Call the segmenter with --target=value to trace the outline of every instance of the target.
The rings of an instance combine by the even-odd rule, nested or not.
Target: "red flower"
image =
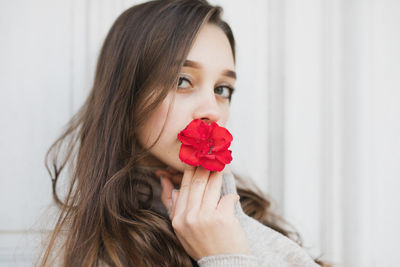
[[[179,157],[183,162],[193,166],[201,166],[211,171],[220,171],[224,169],[224,166],[232,161],[231,150],[228,150],[229,147],[233,138],[229,131],[225,127],[220,127],[217,123],[213,122],[209,125],[200,119],[195,119],[188,124],[185,129],[178,134],[178,138],[182,143],[180,150]]]

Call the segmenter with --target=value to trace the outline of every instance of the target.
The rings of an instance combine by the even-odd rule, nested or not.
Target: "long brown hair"
[[[196,262],[185,252],[174,232],[168,217],[155,211],[151,205],[154,198],[152,185],[147,181],[154,174],[142,163],[152,156],[148,150],[140,146],[137,140],[137,131],[144,124],[151,113],[165,97],[170,90],[175,90],[179,78],[178,74],[200,28],[206,23],[211,23],[221,28],[228,38],[235,59],[235,41],[230,27],[221,19],[222,7],[211,5],[204,0],[156,0],[133,6],[121,14],[113,24],[102,46],[98,59],[93,86],[84,104],[71,119],[61,135],[48,150],[45,160],[46,167],[52,179],[53,197],[60,210],[60,214],[46,246],[38,260],[40,266],[53,265],[55,259],[61,266],[96,266],[102,263],[112,266],[197,266]],[[289,237],[293,232],[284,229],[284,221],[269,210],[270,201],[259,192],[247,188],[238,188],[243,208],[247,214]],[[57,185],[61,172],[66,169],[71,170],[65,197],[60,197]]]

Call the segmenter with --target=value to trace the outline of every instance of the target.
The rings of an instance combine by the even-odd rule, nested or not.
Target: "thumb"
[[[218,210],[222,213],[227,215],[234,214],[235,207],[240,198],[241,197],[237,194],[227,194],[221,198],[218,204],[217,209]]]

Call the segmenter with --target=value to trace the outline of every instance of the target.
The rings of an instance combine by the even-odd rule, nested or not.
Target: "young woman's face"
[[[234,72],[234,61],[229,41],[223,31],[217,26],[210,24],[206,24],[200,31],[189,53],[185,63],[180,73],[180,78],[173,105],[167,118],[168,109],[173,97],[172,90],[163,101],[154,111],[144,126],[139,132],[138,138],[140,143],[147,148],[154,142],[162,129],[165,121],[165,127],[158,141],[150,151],[152,155],[165,164],[177,170],[183,172],[184,168],[184,163],[179,160],[179,153],[181,144],[177,137],[178,133],[182,130],[194,119],[200,118],[209,124],[212,120],[221,126],[225,126],[229,116],[231,88],[234,87],[236,76]]]

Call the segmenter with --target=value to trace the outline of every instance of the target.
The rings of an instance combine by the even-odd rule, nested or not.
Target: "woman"
[[[40,260],[40,266],[52,265],[56,262],[64,266],[291,266],[315,266],[323,263],[312,259],[300,246],[288,238],[292,234],[280,225],[284,222],[268,210],[270,203],[259,192],[237,187],[228,165],[221,171],[213,171],[183,163],[178,156],[181,145],[176,135],[192,121],[198,119],[208,124],[215,122],[222,127],[226,124],[235,81],[235,41],[229,26],[220,18],[221,8],[212,6],[203,0],[156,0],[137,5],[127,10],[116,19],[104,42],[98,60],[93,87],[85,103],[71,120],[68,128],[49,150],[46,156],[46,166],[52,177],[54,198],[61,208],[61,212],[48,244]],[[72,171],[70,186],[64,202],[57,195],[56,184],[61,172],[68,162]],[[65,141],[67,150],[60,163],[57,158]],[[47,161],[53,152],[58,153],[53,156],[52,171],[48,166]]]

